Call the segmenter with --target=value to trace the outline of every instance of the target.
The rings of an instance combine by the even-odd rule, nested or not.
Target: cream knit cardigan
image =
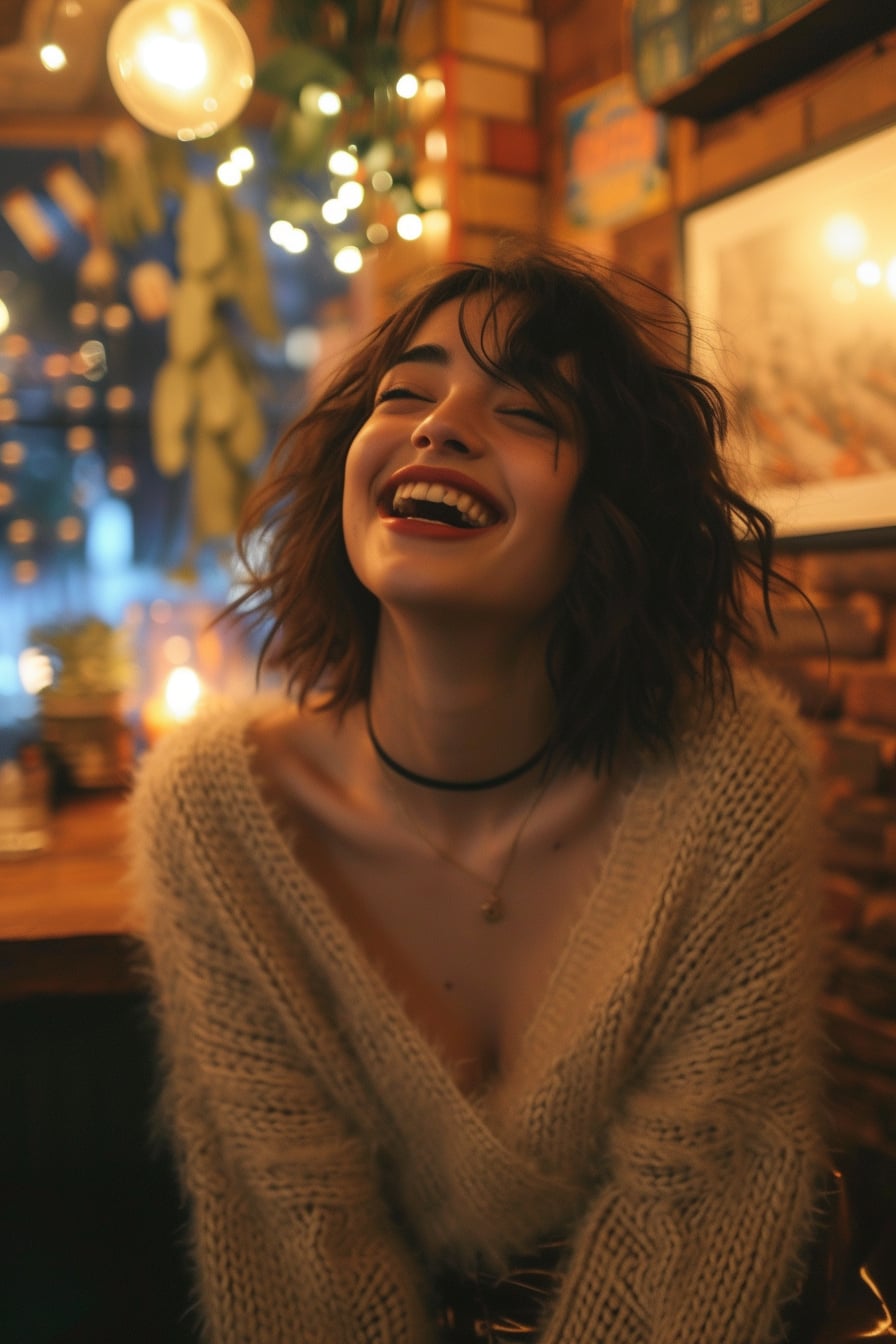
[[[494,1263],[559,1228],[573,1238],[564,1282],[543,1323],[540,1344],[765,1344],[777,1334],[778,1307],[795,1285],[822,1160],[817,1005],[820,969],[811,772],[797,719],[778,695],[752,674],[708,724],[684,732],[673,757],[642,765],[596,884],[529,1028],[520,1063],[476,1097],[466,1096],[293,855],[258,791],[244,732],[257,704],[211,711],[155,749],[140,771],[132,809],[135,869],[165,1041],[168,1104],[192,1201],[199,1300],[213,1344],[429,1344],[435,1336],[426,1265],[479,1254]]]

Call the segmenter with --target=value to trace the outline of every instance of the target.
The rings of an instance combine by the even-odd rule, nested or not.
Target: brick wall
[[[826,1001],[827,1026],[833,1049],[831,1059],[833,1120],[843,1147],[868,1146],[896,1160],[896,556],[891,548],[820,550],[784,557],[786,573],[810,596],[824,625],[801,603],[792,598],[777,610],[778,637],[766,637],[761,658],[768,670],[794,693],[811,728],[821,766],[823,830],[824,899],[832,931],[832,968]]]
[[[782,556],[782,564],[813,600],[825,627],[827,643],[816,618],[796,599],[787,599],[779,610],[779,636],[763,642],[761,662],[796,694],[818,747],[822,782],[824,879],[821,893],[833,929],[832,968],[826,1001],[828,1031],[833,1047],[831,1101],[836,1133],[844,1150],[878,1153],[883,1163],[875,1197],[896,1207],[896,874],[896,528],[891,544],[822,547]],[[549,226],[553,234],[617,259],[667,289],[681,293],[678,229],[682,211],[896,119],[896,32],[892,32],[752,106],[711,124],[676,118],[669,123],[673,209],[610,234],[576,236],[563,216],[561,111],[564,100],[627,68],[626,0],[543,0],[546,57],[542,131],[547,149]]]

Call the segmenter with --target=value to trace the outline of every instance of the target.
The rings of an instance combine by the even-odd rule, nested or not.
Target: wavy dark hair
[[[545,407],[553,397],[572,407],[584,454],[570,517],[576,556],[571,577],[557,602],[546,667],[558,701],[552,759],[599,765],[623,737],[653,748],[670,742],[682,688],[706,701],[731,684],[732,645],[753,645],[746,593],[748,581],[759,583],[765,619],[774,630],[771,606],[773,527],[770,518],[736,489],[720,456],[727,429],[726,403],[716,387],[690,368],[691,324],[682,306],[647,283],[576,250],[520,241],[504,245],[491,265],[451,265],[400,306],[359,345],[317,399],[282,437],[243,515],[237,546],[248,577],[242,595],[227,610],[266,628],[258,661],[286,671],[289,690],[302,700],[311,688],[327,685],[327,705],[341,712],[368,695],[378,623],[378,601],[355,577],[344,546],[341,513],[344,466],[351,441],[370,414],[380,378],[431,312],[459,298],[463,339],[472,356],[496,377],[524,385]],[[486,295],[487,350],[499,348],[492,359],[483,354],[482,330],[471,337],[463,313],[467,299]]]

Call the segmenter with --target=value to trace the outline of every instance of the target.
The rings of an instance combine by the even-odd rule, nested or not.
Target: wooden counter
[[[86,795],[68,803],[52,818],[53,846],[41,855],[0,861],[0,997],[7,998],[33,993],[112,992],[133,988],[138,981],[138,945],[127,876],[126,839],[126,798],[121,794]]]

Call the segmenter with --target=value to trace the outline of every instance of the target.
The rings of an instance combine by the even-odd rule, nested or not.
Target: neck
[[[555,716],[555,700],[545,672],[543,641],[517,640],[502,646],[492,637],[474,639],[469,628],[432,639],[411,638],[388,618],[382,624],[376,652],[369,708],[377,739],[386,753],[410,771],[432,779],[462,782],[492,779],[514,769],[536,754],[550,736]]]

